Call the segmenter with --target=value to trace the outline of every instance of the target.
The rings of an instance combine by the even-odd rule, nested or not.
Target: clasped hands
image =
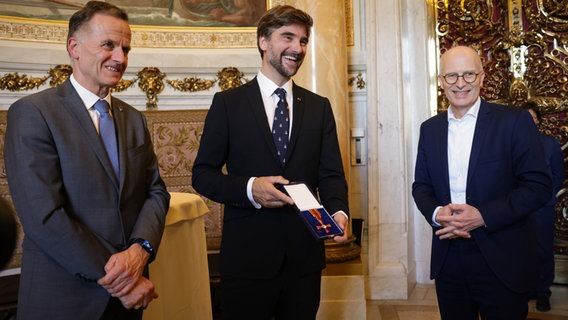
[[[484,219],[478,209],[468,204],[448,204],[438,210],[435,219],[443,227],[434,233],[441,239],[467,238],[471,238],[470,231],[485,225]]]
[[[252,194],[255,201],[266,208],[278,208],[288,204],[293,205],[294,203],[293,199],[275,187],[276,184],[288,184],[291,182],[281,176],[266,176],[264,177],[259,177],[254,180],[252,187]],[[338,225],[345,233],[341,236],[336,236],[332,239],[336,242],[345,242],[348,238],[348,218],[342,214],[336,214],[332,217]]]
[[[142,275],[143,270],[150,256],[139,244],[132,244],[128,249],[117,253],[111,256],[105,267],[106,275],[97,281],[104,288],[110,293],[112,297],[118,298],[126,309],[145,309],[152,300],[158,297],[153,283],[147,278]]]

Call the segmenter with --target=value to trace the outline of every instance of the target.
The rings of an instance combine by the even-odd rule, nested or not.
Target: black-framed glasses
[[[476,73],[474,72],[465,72],[461,75],[457,73],[450,73],[442,76],[446,82],[446,83],[451,85],[456,83],[461,76],[465,82],[468,83],[472,83],[476,81],[478,76],[479,75],[483,73],[483,71],[481,71]]]

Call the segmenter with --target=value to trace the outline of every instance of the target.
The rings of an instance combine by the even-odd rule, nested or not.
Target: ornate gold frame
[[[133,34],[132,45],[136,47],[160,48],[241,48],[256,47],[256,28],[252,27],[232,28],[210,27],[212,28],[176,27],[144,26],[132,25]],[[67,34],[67,21],[54,21],[38,19],[31,19],[0,15],[0,40],[10,40],[55,43],[65,43]],[[353,0],[345,0],[347,45],[354,46]],[[284,4],[285,0],[267,0],[269,8]]]
[[[132,46],[137,47],[160,48],[235,48],[256,47],[256,28],[252,27],[233,28],[221,27],[198,28],[194,27],[169,27],[132,25]],[[67,34],[67,22],[13,17],[0,15],[0,40],[11,40],[56,43],[65,43]],[[267,0],[268,8],[278,5],[284,4],[284,0]]]

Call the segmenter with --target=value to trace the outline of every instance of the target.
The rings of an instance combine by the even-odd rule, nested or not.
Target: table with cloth
[[[210,291],[204,216],[210,211],[201,197],[195,194],[175,192],[171,192],[170,208],[166,217],[165,229],[155,261],[150,264],[150,279],[155,285],[159,295],[158,299],[152,301],[144,313],[143,320],[163,320],[212,319],[212,313]]]

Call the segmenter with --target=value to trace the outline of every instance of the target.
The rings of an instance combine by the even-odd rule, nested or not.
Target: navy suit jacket
[[[324,207],[331,213],[342,210],[348,214],[347,186],[343,170],[334,117],[328,99],[317,95],[294,84],[293,89],[293,126],[286,156],[286,167],[281,166],[268,122],[258,83],[256,78],[237,88],[215,94],[211,107],[207,115],[198,153],[193,168],[193,187],[207,198],[225,204],[221,248],[220,271],[222,276],[233,276],[247,278],[272,278],[278,273],[285,258],[300,274],[321,270],[325,265],[324,241],[316,241],[299,217],[294,207],[289,205],[275,209],[255,209],[247,197],[246,189],[249,178],[265,176],[282,176],[291,181],[303,181],[317,192]]]
[[[528,216],[546,203],[550,198],[552,192],[551,181],[547,171],[542,145],[539,141],[537,130],[529,113],[518,108],[496,105],[482,100],[477,120],[469,163],[466,191],[466,202],[479,210],[487,226],[472,230],[471,235],[485,259],[499,279],[512,290],[519,292],[525,292],[534,288],[537,263],[534,235],[528,224]],[[432,215],[436,207],[451,203],[449,183],[447,148],[448,132],[447,110],[425,121],[421,126],[413,189],[413,196],[417,206],[428,222],[432,225]],[[450,240],[442,240],[432,234],[431,278],[435,278],[444,264]]]
[[[556,199],[556,193],[562,189],[563,182],[565,177],[563,156],[561,146],[558,140],[553,137],[547,135],[543,133],[539,133],[539,137],[544,148],[545,156],[549,173],[552,179],[553,189],[553,194],[550,200],[547,204],[547,206],[555,207]]]
[[[163,232],[169,201],[169,194],[161,178],[144,116],[137,110],[116,98],[112,99],[112,112],[117,132],[119,153],[120,177],[116,178],[105,149],[88,112],[70,81],[66,80],[62,85],[20,99],[11,106],[8,112],[4,151],[5,164],[11,195],[25,233],[18,305],[18,319],[79,319],[100,318],[111,296],[96,281],[105,275],[104,267],[111,255],[125,249],[132,238],[145,238],[157,249]]]

